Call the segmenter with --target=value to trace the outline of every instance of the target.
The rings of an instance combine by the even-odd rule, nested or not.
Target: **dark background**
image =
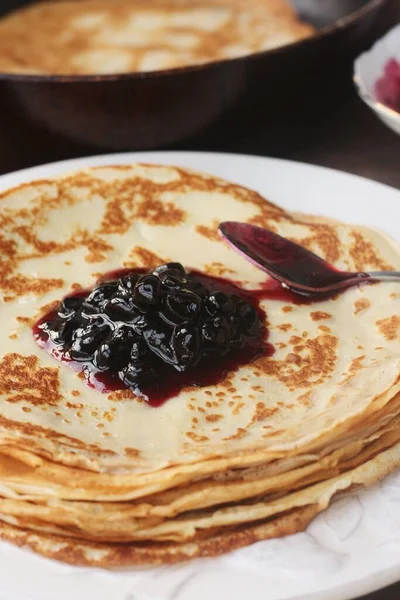
[[[358,98],[351,82],[351,65],[349,65],[349,80],[339,90],[332,86],[332,102],[325,104],[311,114],[304,113],[304,119],[296,121],[295,125],[282,126],[278,132],[263,129],[261,124],[258,132],[236,138],[229,136],[229,143],[224,143],[223,136],[219,141],[203,139],[195,142],[197,149],[269,155],[326,166],[358,174],[400,188],[400,137],[388,129],[375,116]],[[22,122],[0,93],[0,174],[46,162],[99,153],[96,149],[77,145],[55,137],[45,131]],[[400,583],[367,596],[362,600],[400,600],[400,587]],[[391,7],[393,24],[400,22],[400,0],[394,0]],[[188,142],[170,149],[194,149],[194,142]],[[0,0],[3,6],[9,5],[15,7],[19,0]],[[376,27],[377,35],[382,33],[382,26],[377,22]]]

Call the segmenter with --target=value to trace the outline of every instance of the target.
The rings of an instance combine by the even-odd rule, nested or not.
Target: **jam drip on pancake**
[[[273,354],[273,349],[267,342],[267,331],[264,326],[265,316],[259,305],[260,293],[245,290],[229,280],[213,277],[195,271],[187,272],[180,263],[169,263],[158,267],[149,273],[141,269],[114,272],[102,278],[93,290],[79,292],[64,299],[57,308],[44,316],[34,327],[34,336],[39,345],[59,360],[66,362],[75,370],[82,372],[90,385],[104,392],[127,388],[156,407],[176,395],[185,387],[213,385],[223,380],[227,373],[253,361],[258,357]]]

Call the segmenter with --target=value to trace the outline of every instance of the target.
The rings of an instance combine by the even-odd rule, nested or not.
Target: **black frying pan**
[[[302,16],[317,26],[319,31],[314,37],[280,49],[260,53],[247,57],[194,67],[152,73],[109,76],[82,76],[76,77],[0,75],[2,91],[9,99],[20,120],[33,122],[57,134],[88,146],[114,150],[134,150],[155,148],[178,143],[189,138],[193,147],[205,136],[229,136],[240,131],[249,133],[257,128],[295,121],[295,115],[304,110],[309,112],[325,106],[329,111],[329,98],[332,94],[332,84],[341,72],[347,76],[352,59],[361,48],[370,43],[375,22],[382,13],[399,0],[293,0]],[[0,0],[0,15],[12,9],[29,3],[22,0]]]

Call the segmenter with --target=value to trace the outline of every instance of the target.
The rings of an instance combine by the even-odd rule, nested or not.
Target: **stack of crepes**
[[[27,545],[44,555],[73,563],[104,566],[165,563],[218,554],[260,540],[299,532],[338,495],[372,484],[400,464],[400,286],[394,282],[353,288],[334,298],[308,304],[272,299],[262,300],[274,354],[239,368],[218,385],[186,389],[156,409],[126,390],[103,394],[87,386],[78,374],[39,348],[32,337],[31,323],[74,288],[92,286],[100,275],[121,267],[153,266],[169,260],[240,282],[247,289],[257,289],[266,276],[227,246],[216,233],[218,223],[227,219],[259,224],[301,243],[340,268],[362,270],[400,269],[400,246],[379,232],[317,218],[287,213],[254,192],[209,176],[171,167],[137,165],[125,167],[91,169],[62,178],[28,184],[3,194],[0,205],[2,259],[0,284],[2,296],[0,362],[0,537],[20,545]]]

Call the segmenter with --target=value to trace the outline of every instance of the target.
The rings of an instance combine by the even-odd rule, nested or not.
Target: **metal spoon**
[[[248,224],[235,222],[224,222],[219,225],[219,231],[221,235],[231,246],[248,260],[277,280],[285,287],[300,295],[331,294],[362,283],[382,281],[400,281],[400,272],[346,272],[338,270],[316,255],[301,246],[266,229]]]

